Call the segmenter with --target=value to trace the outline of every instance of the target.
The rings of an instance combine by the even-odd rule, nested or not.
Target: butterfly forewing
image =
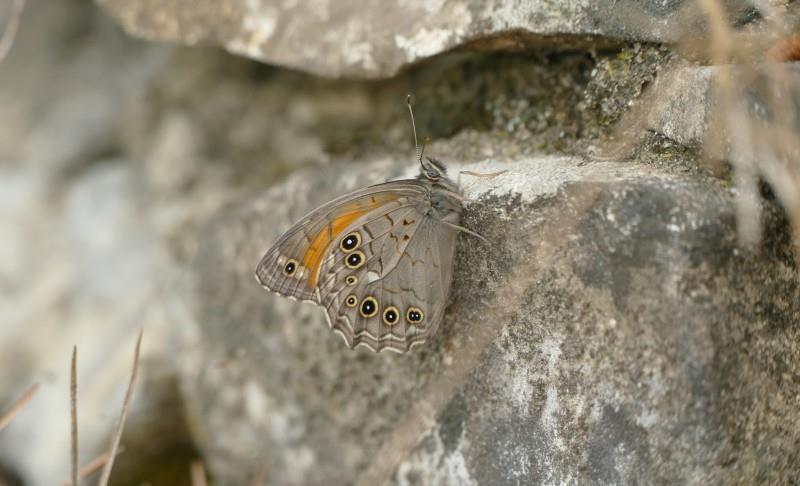
[[[262,286],[281,295],[298,299],[316,301],[316,290],[322,261],[332,246],[352,222],[385,205],[401,204],[410,199],[418,198],[423,189],[412,184],[404,184],[398,181],[369,187],[338,198],[312,211],[286,232],[272,248],[265,253],[256,269],[256,278]]]

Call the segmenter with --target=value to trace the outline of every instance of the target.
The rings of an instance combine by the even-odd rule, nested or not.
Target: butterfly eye
[[[349,295],[345,300],[345,305],[352,308],[356,306],[358,302],[357,296],[353,295]]]
[[[350,275],[345,278],[345,283],[349,286],[354,286],[358,282],[358,278],[354,275]]]
[[[420,308],[414,307],[409,307],[407,311],[406,316],[407,321],[413,324],[417,324],[421,322],[424,318],[424,313]]]
[[[434,181],[440,179],[440,174],[432,171],[427,171],[425,175],[426,175],[427,178]]]
[[[343,238],[340,243],[340,249],[346,252],[352,251],[360,245],[361,241],[361,237],[359,232],[355,231],[355,232],[350,233]]]
[[[298,262],[293,259],[289,259],[285,264],[283,268],[283,274],[287,276],[292,276],[295,272],[296,271],[298,266]]]
[[[370,296],[363,299],[360,306],[359,311],[362,317],[367,318],[371,317],[377,314],[378,310],[378,303],[376,299]]]
[[[347,256],[345,260],[345,264],[348,268],[352,269],[356,269],[362,266],[365,262],[365,256],[363,252],[359,251],[354,251]]]
[[[398,322],[399,318],[399,310],[393,306],[388,306],[383,312],[383,322],[389,326],[392,326]]]

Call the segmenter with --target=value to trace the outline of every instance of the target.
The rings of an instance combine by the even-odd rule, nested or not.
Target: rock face
[[[0,436],[0,484],[59,484],[69,476],[69,364],[73,344],[78,348],[78,385],[79,457],[83,465],[105,447],[121,406],[120,388],[129,372],[134,342],[139,327],[147,328],[143,360],[152,363],[140,382],[154,384],[171,375],[170,393],[160,393],[154,386],[147,400],[133,404],[131,419],[138,423],[143,402],[151,405],[176,394],[174,364],[152,359],[160,354],[159,340],[165,344],[174,329],[166,324],[162,307],[152,305],[167,264],[153,218],[149,217],[141,168],[121,151],[127,105],[168,57],[170,50],[130,40],[106,15],[87,2],[52,2],[27,1],[16,39],[0,67],[0,115],[5,121],[0,140],[0,357],[0,407],[4,412],[13,399],[35,382],[39,391]],[[168,449],[177,435],[166,434],[162,448]],[[127,476],[130,482],[143,477],[138,471]],[[155,458],[150,465],[164,463]]]
[[[740,174],[704,166],[705,142],[714,133],[715,83],[725,68],[695,65],[670,43],[705,28],[689,1],[386,2],[379,4],[236,1],[99,1],[100,5],[30,0],[13,49],[0,70],[0,114],[11,122],[0,135],[0,352],[12,366],[0,366],[1,407],[32,382],[42,383],[39,394],[0,436],[0,484],[60,484],[68,469],[68,363],[72,344],[78,344],[81,463],[101,452],[119,408],[118,387],[127,380],[133,336],[145,327],[142,369],[114,480],[122,484],[186,484],[190,461],[201,458],[215,484],[491,484],[800,484],[800,286],[789,221],[800,213],[791,203],[799,166],[774,154],[790,153],[797,137],[756,137],[775,172],[743,189]],[[252,277],[260,257],[288,227],[313,208],[352,189],[416,174],[405,96],[414,94],[417,126],[428,154],[440,158],[462,185],[466,197],[463,225],[490,240],[460,235],[450,300],[439,333],[403,357],[349,349],[326,327],[322,309],[267,294]],[[799,120],[798,107],[760,76],[739,111],[790,123]],[[729,17],[757,38],[760,19],[779,18],[766,1],[756,11],[729,1]],[[131,40],[104,14],[109,11],[130,33],[152,39],[224,46],[228,50],[164,47]],[[797,92],[796,70],[765,67]],[[758,245],[742,245],[744,225],[764,229]]]
[[[224,210],[199,233],[195,269],[198,341],[186,355],[187,389],[195,414],[205,417],[211,462],[226,482],[243,482],[242,464],[266,464],[276,484],[375,484],[391,475],[396,484],[623,484],[668,481],[699,484],[732,482],[743,473],[727,466],[732,457],[747,458],[742,465],[755,479],[796,459],[797,429],[785,421],[794,398],[772,394],[798,373],[800,293],[785,241],[771,241],[763,253],[749,254],[737,251],[733,196],[714,179],[668,175],[640,166],[618,163],[586,163],[574,158],[533,157],[516,160],[492,160],[462,167],[478,172],[510,171],[493,179],[466,180],[467,224],[491,240],[489,247],[465,236],[460,241],[452,303],[438,336],[409,356],[395,357],[348,350],[326,327],[321,309],[268,295],[250,283],[253,264],[289,223],[321,201],[380,177],[356,175],[390,173],[395,164],[370,164],[337,176],[329,171],[299,174],[251,201]],[[758,436],[777,439],[769,456],[756,453],[761,440],[746,437],[755,426]],[[776,340],[783,342],[778,361],[753,356],[757,348],[771,354]],[[226,360],[237,356],[229,366],[209,373],[199,364]],[[773,214],[771,225],[786,224]],[[739,407],[727,402],[734,395]],[[230,397],[222,402],[208,397]]]
[[[422,0],[365,4],[359,1],[269,2],[257,0],[192,1],[155,2],[148,0],[97,0],[133,34],[152,40],[175,41],[190,45],[201,43],[219,45],[235,54],[328,77],[370,78],[391,76],[421,60],[460,47],[495,50],[552,47],[561,48],[592,48],[616,46],[625,41],[675,42],[692,30],[700,14],[694,2],[680,0],[660,1],[612,0],[590,1],[540,0],[519,3],[513,0],[482,1],[426,1]],[[728,1],[738,18],[748,19],[748,10],[744,2]]]
[[[732,94],[737,100],[742,100],[742,109],[758,113],[765,119],[774,119],[779,117],[773,105],[789,103],[794,97],[792,92],[800,82],[800,67],[791,63],[783,65],[760,64],[755,66],[739,67],[724,66],[702,67],[683,65],[664,72],[654,87],[653,103],[646,116],[648,127],[685,146],[698,147],[708,141],[710,135],[721,136],[713,130],[719,131],[721,127],[713,123],[714,107],[723,103],[720,84],[726,79],[733,81],[744,78],[750,81]]]

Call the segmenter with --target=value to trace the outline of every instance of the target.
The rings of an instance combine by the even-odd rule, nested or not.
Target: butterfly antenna
[[[407,104],[409,111],[410,115],[415,146],[416,156],[420,163],[422,162],[422,157],[424,150],[424,144],[421,148],[418,141],[411,101],[412,97],[409,93],[407,96]]]

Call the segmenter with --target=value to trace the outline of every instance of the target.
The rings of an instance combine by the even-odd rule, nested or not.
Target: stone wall
[[[30,0],[11,54],[0,66],[0,113],[7,122],[0,136],[0,342],[0,400],[7,403],[33,381],[42,384],[39,394],[0,436],[0,484],[55,484],[68,474],[68,366],[72,343],[79,347],[81,463],[103,451],[117,415],[137,330],[145,328],[142,373],[114,476],[118,484],[187,484],[190,461],[201,458],[215,484],[249,484],[259,476],[268,484],[793,484],[800,481],[800,291],[793,240],[798,169],[794,141],[719,126],[737,108],[779,134],[799,120],[800,79],[793,63],[762,64],[765,47],[774,41],[776,14],[788,20],[798,13],[794,2],[722,2],[735,35],[750,39],[734,59],[719,62],[707,2],[671,1],[397,2],[127,1]],[[252,279],[256,263],[284,230],[316,206],[355,188],[417,173],[405,94],[414,94],[417,129],[465,190],[464,226],[488,239],[459,236],[453,285],[444,321],[435,337],[405,356],[349,349],[327,327],[321,308],[269,295]]]

